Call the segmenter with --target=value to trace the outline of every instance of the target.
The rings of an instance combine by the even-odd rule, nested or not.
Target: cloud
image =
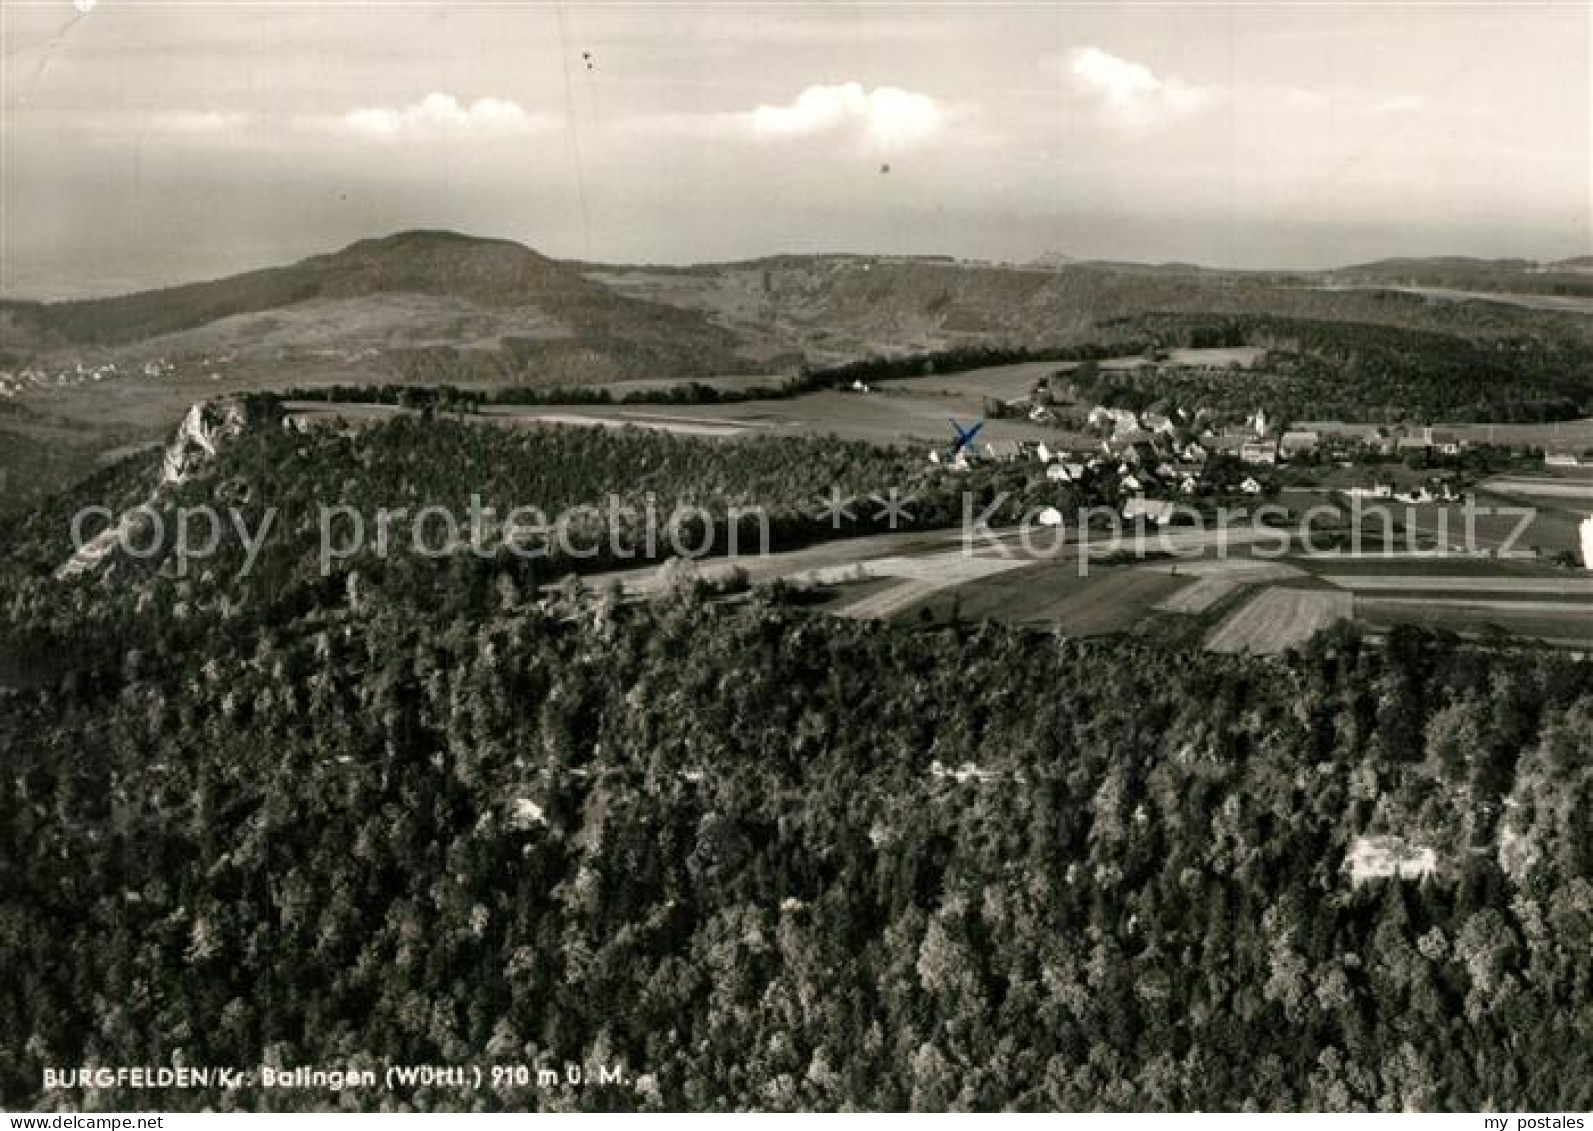
[[[891,150],[909,148],[932,140],[940,134],[953,113],[931,96],[890,86],[869,89],[856,82],[808,85],[789,103],[777,105],[762,104],[750,110],[688,113],[672,112],[640,115],[624,123],[629,130],[645,136],[669,135],[715,141],[738,140],[777,144],[819,140]]]
[[[391,141],[459,135],[487,138],[508,137],[542,131],[557,124],[551,115],[528,113],[515,102],[489,97],[477,99],[466,105],[451,94],[432,92],[417,102],[399,107],[364,107],[351,110],[335,121],[338,127],[349,133],[372,140]]]
[[[855,81],[840,84],[812,85],[804,89],[793,102],[782,106],[762,105],[736,117],[755,138],[772,140],[853,134],[887,147],[909,146],[932,139],[941,129],[946,115],[933,97],[889,86],[867,90]]]
[[[1219,101],[1218,91],[1191,84],[1175,77],[1161,78],[1144,65],[1116,56],[1093,45],[1071,51],[1067,58],[1067,72],[1076,91],[1094,104],[1103,117],[1118,123],[1136,127],[1152,126],[1198,113]]]

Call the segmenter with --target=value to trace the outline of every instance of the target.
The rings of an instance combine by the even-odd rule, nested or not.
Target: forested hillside
[[[1434,421],[1529,422],[1569,419],[1593,413],[1593,349],[1571,337],[1461,334],[1387,325],[1268,316],[1155,313],[1114,320],[1102,325],[1103,336],[1122,335],[1150,343],[1154,348],[1248,346],[1266,349],[1265,359],[1252,371],[1158,367],[1141,370],[1102,370],[1079,388],[1080,395],[1114,405],[1173,403],[1242,411],[1263,407],[1274,420],[1337,419],[1370,422]]]
[[[1337,634],[1280,663],[1189,657],[1125,642],[1082,644],[997,628],[909,633],[767,609],[714,610],[687,596],[651,609],[596,604],[572,621],[529,614],[448,620],[403,604],[120,652],[58,685],[2,698],[0,969],[0,1103],[111,1107],[770,1107],[1586,1109],[1593,1099],[1579,1056],[1593,1033],[1593,888],[1588,833],[1593,686],[1587,665],[1549,654],[1486,654],[1400,633],[1384,648]],[[388,1062],[617,1067],[612,1083],[511,1090],[39,1092],[43,1065],[172,1063],[381,1068]],[[1393,833],[1437,852],[1435,876],[1352,884],[1342,867],[1353,839]]]
[[[1036,347],[1103,342],[1103,326],[1130,321],[1149,312],[1172,312],[1188,317],[1240,319],[1276,318],[1417,330],[1466,339],[1527,337],[1593,344],[1593,321],[1572,313],[1529,310],[1492,303],[1439,301],[1395,291],[1324,288],[1306,276],[1148,269],[1126,264],[1070,265],[1058,270],[913,258],[854,256],[791,256],[683,269],[588,267],[588,276],[624,294],[705,314],[733,330],[753,355],[798,351],[815,362],[838,362],[887,351],[920,351],[970,344]]]
[[[358,571],[360,585],[473,609],[502,580],[524,593],[566,575],[678,556],[721,556],[733,545],[743,554],[786,549],[822,539],[899,529],[945,527],[961,521],[964,490],[980,515],[999,491],[1008,495],[993,517],[1013,520],[1027,507],[1076,493],[1071,485],[1032,488],[1022,466],[996,465],[962,476],[939,475],[920,453],[818,437],[698,438],[638,429],[496,427],[486,423],[408,415],[348,430],[327,422],[298,431],[267,424],[249,429],[153,502],[167,536],[159,551],[142,558],[117,552],[73,595],[120,617],[142,601],[166,608],[181,602],[191,612],[241,605],[260,618],[344,591],[345,574]],[[11,547],[0,577],[15,579],[14,611],[32,625],[62,601],[51,575],[73,552],[71,517],[85,504],[106,504],[114,514],[143,502],[157,475],[148,460],[121,465],[1,526]],[[180,508],[203,506],[237,515],[223,520],[270,533],[252,562],[234,528],[221,538],[215,552],[184,565],[175,559],[175,532]],[[911,504],[887,523],[878,500],[893,491]],[[833,491],[850,502],[840,515],[824,509]],[[321,575],[320,547],[332,547],[330,576]],[[109,521],[103,518],[84,527],[92,535]],[[381,542],[382,511],[392,516]]]

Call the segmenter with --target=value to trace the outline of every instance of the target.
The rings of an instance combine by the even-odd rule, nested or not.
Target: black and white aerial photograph
[[[8,1128],[196,1128],[243,1113],[420,1113],[425,1122],[526,1113],[1075,1113],[1088,1129],[1123,1111],[1214,1129],[1224,1113],[1392,1113],[1469,1131],[1588,1131],[1593,1107],[1593,2],[1477,0],[0,0],[0,1107]]]

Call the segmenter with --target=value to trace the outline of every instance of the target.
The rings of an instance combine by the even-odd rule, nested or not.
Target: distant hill
[[[744,350],[761,357],[796,354],[818,362],[973,345],[1038,346],[1111,341],[1114,323],[1148,314],[1279,315],[1304,319],[1379,325],[1472,337],[1553,334],[1593,343],[1593,324],[1569,315],[1463,302],[1438,302],[1396,291],[1394,279],[1228,272],[1177,264],[1057,263],[1053,266],[978,265],[943,260],[847,256],[786,257],[681,269],[588,265],[587,277],[632,297],[694,310],[735,332]],[[1536,277],[1513,272],[1512,283]]]
[[[1047,346],[1099,339],[1103,324],[1151,313],[1269,314],[1473,335],[1532,333],[1547,326],[1579,338],[1593,336],[1561,315],[1485,309],[1390,292],[1406,286],[1578,296],[1593,285],[1576,260],[1542,269],[1529,261],[1448,257],[1383,260],[1321,273],[1236,272],[1179,263],[1078,262],[1052,251],[1022,266],[959,261],[945,257],[850,254],[775,255],[750,261],[683,266],[621,266],[554,260],[515,242],[442,231],[409,231],[357,243],[283,267],[117,297],[64,302],[0,304],[0,369],[45,357],[72,367],[80,357],[142,365],[156,358],[182,361],[184,373],[205,378],[212,359],[226,359],[227,375],[271,381],[311,369],[343,379],[574,385],[635,378],[676,379],[732,373],[790,372],[804,365],[970,345]]]
[[[1077,264],[1078,260],[1061,252],[1052,250],[1041,254],[1027,261],[1024,265],[1032,268],[1051,269],[1063,268]]]
[[[1345,266],[1329,273],[1339,275],[1397,277],[1441,274],[1452,277],[1469,276],[1486,277],[1508,272],[1525,272],[1538,266],[1534,261],[1522,259],[1487,259],[1459,256],[1440,256],[1436,257],[1410,257],[1392,258]]]
[[[1585,277],[1593,267],[1593,257],[1583,257],[1542,264],[1526,259],[1486,259],[1452,256],[1422,258],[1393,258],[1339,268],[1323,274],[1337,282],[1427,287],[1486,292],[1572,296],[1593,296],[1593,286]]]
[[[585,278],[579,271],[513,242],[435,231],[412,231],[360,242],[283,267],[118,297],[42,304],[16,303],[4,307],[8,349],[145,346],[141,353],[232,352],[286,357],[296,351],[382,354],[408,375],[479,376],[536,381],[602,380],[677,371],[738,372],[747,368],[730,334],[694,313],[626,296]]]

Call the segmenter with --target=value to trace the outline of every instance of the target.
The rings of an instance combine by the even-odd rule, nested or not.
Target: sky
[[[941,254],[1022,262],[1044,254],[1249,267],[1322,267],[1398,255],[1459,254],[1548,260],[1593,251],[1593,3],[983,3],[808,4],[467,2],[453,4],[159,0],[0,0],[4,67],[0,154],[0,295],[63,298],[164,285],[292,260],[405,228],[445,228],[519,240],[549,255],[614,262],[690,262],[816,251]]]

